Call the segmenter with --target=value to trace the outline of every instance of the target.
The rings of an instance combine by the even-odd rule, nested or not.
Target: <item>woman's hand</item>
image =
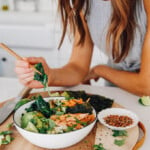
[[[34,70],[28,65],[34,65],[38,63],[42,63],[42,64],[44,68],[45,73],[48,75],[49,75],[50,69],[47,64],[44,58],[40,57],[27,57],[29,58],[24,58],[24,60],[17,60],[16,62],[15,71],[19,79],[19,80],[22,84],[31,88],[41,88],[44,86],[38,81],[34,80]]]
[[[96,66],[94,67],[89,71],[88,75],[87,75],[82,83],[85,84],[90,84],[90,82],[93,78],[96,82],[98,80],[100,76],[98,76],[95,72],[95,70]]]

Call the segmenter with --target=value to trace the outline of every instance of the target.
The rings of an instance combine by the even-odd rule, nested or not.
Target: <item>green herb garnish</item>
[[[128,132],[125,130],[111,130],[113,131],[113,135],[111,136],[118,137],[124,137],[128,136]],[[120,146],[124,145],[125,142],[125,138],[123,138],[119,140],[117,139],[114,140],[114,144]]]
[[[115,139],[114,144],[120,146],[121,146],[125,144],[125,139],[123,139],[119,140]]]
[[[0,132],[0,135],[7,135],[12,134],[12,131],[11,131],[7,130],[9,131],[4,131]]]
[[[93,146],[94,150],[106,150],[101,143],[97,145],[96,144]]]
[[[12,127],[13,127],[14,124],[12,123],[14,122],[7,124],[7,128],[10,129]]]
[[[78,125],[76,124],[71,125],[73,126],[68,126],[66,130],[66,132],[69,132],[74,130],[74,128]]]
[[[113,135],[114,137],[123,136],[128,136],[128,134],[126,130],[111,130],[113,131]]]
[[[0,146],[3,145],[5,145],[11,143],[11,142],[14,138],[10,135],[14,132],[7,130],[9,131],[4,131],[0,132]]]
[[[75,117],[76,123],[78,123],[84,126],[88,125],[87,124],[87,122],[80,121],[80,120]]]

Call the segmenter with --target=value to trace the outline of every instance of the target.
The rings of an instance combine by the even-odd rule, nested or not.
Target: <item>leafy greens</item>
[[[37,111],[41,112],[44,116],[48,118],[48,116],[49,118],[51,114],[50,105],[48,102],[44,101],[44,100],[40,94],[38,97],[37,95],[36,101],[33,103],[32,103],[30,107],[25,110],[28,112]]]
[[[47,73],[46,75],[42,64],[43,63],[38,63],[37,65],[36,63],[34,67],[40,72],[42,73],[40,74],[37,72],[35,72],[34,76],[34,80],[36,80],[42,83],[45,89],[48,85],[48,78]]]

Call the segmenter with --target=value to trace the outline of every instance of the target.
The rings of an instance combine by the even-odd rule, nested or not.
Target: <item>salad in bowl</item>
[[[95,109],[87,102],[85,100],[84,102],[82,98],[71,98],[67,99],[64,97],[52,97],[44,99],[41,95],[40,95],[35,98],[36,100],[30,102],[26,104],[25,104],[16,110],[13,117],[15,126],[22,136],[32,143],[32,144],[45,148],[54,148],[52,149],[64,148],[72,145],[77,143],[87,136],[94,126],[97,118]]]

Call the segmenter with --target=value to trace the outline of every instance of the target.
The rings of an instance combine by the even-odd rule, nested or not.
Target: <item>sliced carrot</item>
[[[82,125],[78,123],[76,127],[74,128],[79,129],[83,128],[83,126]]]

